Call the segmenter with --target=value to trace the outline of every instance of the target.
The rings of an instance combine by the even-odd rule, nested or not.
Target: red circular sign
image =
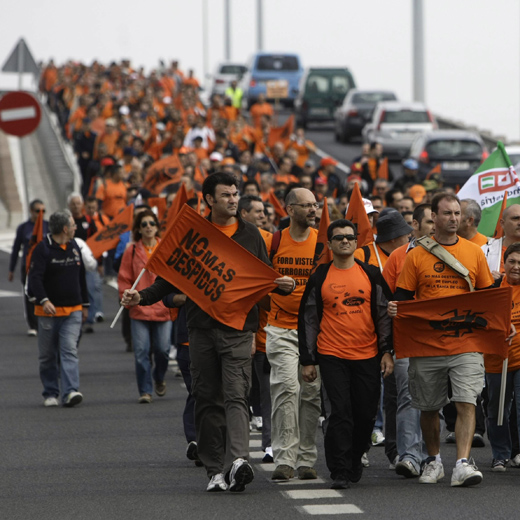
[[[41,109],[39,103],[36,98],[29,94],[24,92],[11,92],[4,95],[0,100],[0,129],[8,134],[20,137],[30,134],[38,127],[41,117]]]

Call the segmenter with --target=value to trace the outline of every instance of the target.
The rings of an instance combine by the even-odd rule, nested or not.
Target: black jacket
[[[298,319],[298,332],[300,360],[300,364],[305,365],[319,364],[316,358],[317,340],[323,313],[323,304],[321,290],[331,264],[331,263],[320,265],[308,280],[305,291],[300,304]],[[355,259],[356,263],[366,272],[371,284],[371,313],[377,335],[379,352],[381,353],[392,350],[392,322],[387,313],[387,301],[392,298],[392,294],[380,271],[377,267],[366,264]]]

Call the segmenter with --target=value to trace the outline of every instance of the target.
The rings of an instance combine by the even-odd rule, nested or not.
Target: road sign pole
[[[23,40],[21,40],[19,45],[18,46],[17,58],[18,64],[18,89],[20,92],[23,88],[23,81],[24,61],[25,45]]]

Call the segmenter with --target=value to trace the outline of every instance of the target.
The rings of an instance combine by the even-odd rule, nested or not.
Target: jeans
[[[421,462],[428,457],[425,444],[422,438],[422,433],[420,423],[421,412],[411,406],[411,397],[408,386],[408,374],[409,358],[395,360],[394,371],[397,387],[397,412],[396,416],[397,430],[397,447],[400,461],[407,460],[411,462],[416,470],[420,471]]]
[[[103,313],[103,304],[102,281],[101,277],[97,271],[86,271],[86,280],[90,305],[88,312],[87,323],[91,324],[94,323],[96,313]]]
[[[171,321],[148,321],[131,319],[132,344],[134,349],[137,383],[139,395],[147,394],[151,395],[153,391],[152,370],[150,355],[151,348],[153,345],[153,357],[154,361],[153,378],[154,382],[163,382],[168,368],[170,345],[170,339]]]
[[[195,400],[191,392],[192,382],[190,367],[190,358],[189,345],[180,343],[182,344],[177,344],[177,360],[188,394],[183,413],[183,424],[185,436],[188,443],[196,440],[195,418],[194,417]]]
[[[378,430],[382,432],[383,430],[384,423],[383,414],[384,406],[383,402],[384,390],[384,384],[382,376],[381,378],[381,395],[379,404],[375,421],[374,427],[374,431]]]
[[[517,414],[520,417],[520,370],[507,373],[503,423],[502,426],[497,426],[501,377],[501,373],[486,373],[486,381],[488,393],[487,420],[488,434],[492,450],[493,458],[499,460],[506,460],[511,458],[512,441],[509,426],[509,420],[513,399],[514,397]]]
[[[69,393],[73,391],[78,391],[79,385],[79,370],[77,350],[77,345],[80,334],[82,322],[82,311],[76,311],[68,316],[58,317],[50,317],[44,316],[38,318],[38,338],[40,378],[44,388],[43,393],[44,398],[51,397],[58,397],[60,393],[60,381],[61,383],[61,398],[64,403]]]
[[[272,446],[271,445],[271,407],[270,384],[270,366],[267,360],[266,352],[256,351],[253,360],[253,366],[257,376],[259,384],[260,403],[262,420],[262,448],[265,452],[265,448]]]

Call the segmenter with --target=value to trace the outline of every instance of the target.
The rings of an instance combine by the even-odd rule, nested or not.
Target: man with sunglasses
[[[326,462],[333,481],[331,489],[345,489],[361,478],[363,467],[361,459],[371,436],[380,396],[380,374],[386,377],[393,372],[392,323],[386,312],[387,301],[391,293],[378,268],[355,259],[354,255],[357,245],[357,230],[350,220],[341,219],[332,223],[327,230],[329,248],[333,255],[333,262],[319,266],[309,279],[302,298],[298,316],[300,361],[303,380],[310,384],[318,379],[317,365],[319,364],[324,386],[331,404],[331,412],[325,438],[325,450]]]
[[[28,253],[35,223],[40,212],[45,213],[45,204],[39,199],[35,199],[29,204],[30,215],[30,219],[18,226],[10,258],[8,280],[13,282],[14,278],[14,274],[20,251],[22,248],[21,273],[21,278],[22,286],[25,286],[27,269],[26,262],[27,253]],[[24,294],[24,306],[25,316],[28,326],[27,335],[35,337],[37,334],[38,324],[37,319],[34,314],[34,304],[29,301],[28,297]],[[48,233],[48,221],[43,220],[43,237]]]

